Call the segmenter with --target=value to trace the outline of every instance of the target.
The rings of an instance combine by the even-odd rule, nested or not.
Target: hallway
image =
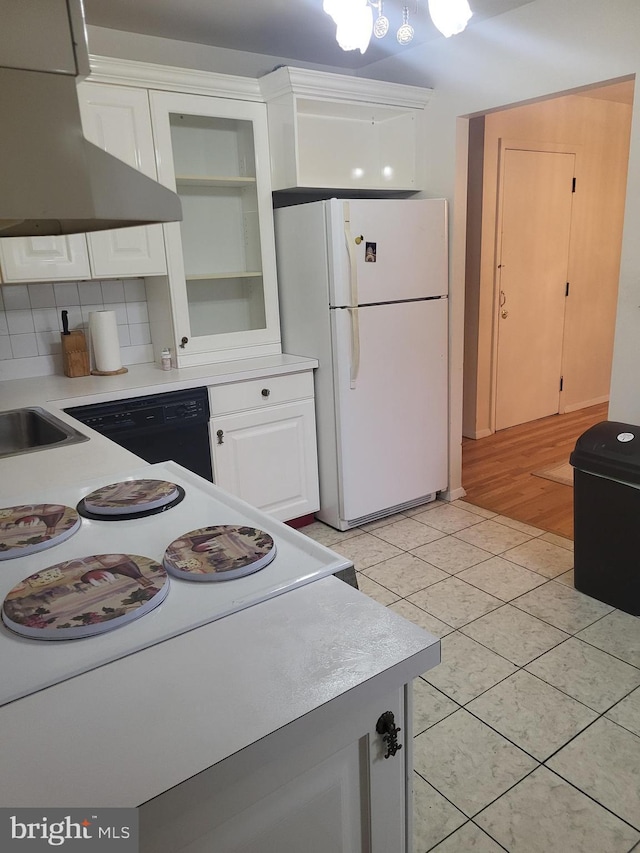
[[[573,491],[571,487],[533,476],[533,472],[560,464],[568,459],[578,437],[592,425],[607,419],[607,403],[560,415],[555,415],[506,429],[479,440],[463,439],[462,480],[467,493],[465,501],[511,518],[568,538],[573,538]]]

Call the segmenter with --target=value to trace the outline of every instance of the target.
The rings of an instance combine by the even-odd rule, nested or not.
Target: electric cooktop
[[[183,543],[188,535],[200,536],[187,564],[158,584],[161,573],[155,568],[154,587],[162,590],[154,607],[132,621],[123,618],[114,629],[101,633],[68,630],[68,639],[40,640],[38,630],[22,637],[3,622],[0,626],[0,705],[7,703],[140,650],[349,567],[352,563],[296,530],[277,521],[175,463],[167,462],[134,469],[127,477],[104,477],[68,487],[46,487],[33,494],[17,494],[12,504],[17,507],[53,506],[83,507],[86,497],[118,481],[162,481],[175,485],[181,500],[170,502],[162,511],[139,515],[82,516],[80,525],[71,536],[46,549],[0,561],[0,605],[30,578],[45,579],[49,589],[57,589],[46,569],[56,568],[83,598],[97,586],[115,589],[112,581],[125,575],[103,564],[108,557],[116,565],[125,565],[125,557],[144,558],[152,566],[172,568],[166,557],[170,544]],[[260,568],[243,575],[244,569],[229,572],[229,579],[207,584],[188,578],[199,554],[210,552],[223,542],[239,551],[241,539],[251,544]],[[58,624],[89,622],[82,613]],[[15,605],[13,629],[21,622]],[[248,557],[234,552],[238,564]],[[69,573],[79,574],[71,580]]]

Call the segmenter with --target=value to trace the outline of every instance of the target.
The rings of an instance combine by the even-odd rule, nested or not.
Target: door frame
[[[500,295],[498,268],[499,251],[501,240],[500,226],[502,222],[505,150],[510,149],[523,150],[544,153],[556,153],[573,154],[575,158],[574,176],[577,184],[580,179],[580,170],[582,145],[578,143],[552,143],[524,141],[501,137],[499,141],[497,171],[496,202],[496,215],[493,246],[493,261],[491,347],[490,394],[490,428],[491,434],[496,432],[497,381],[498,367],[498,318]],[[573,236],[573,229],[570,230],[568,252],[568,280],[571,281]],[[564,371],[565,349],[565,341],[563,336],[561,367],[561,376]],[[563,391],[559,392],[559,413],[564,413]]]

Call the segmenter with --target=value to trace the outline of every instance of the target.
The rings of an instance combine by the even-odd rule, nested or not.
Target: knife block
[[[61,333],[61,339],[63,363],[64,374],[68,377],[77,377],[90,375],[90,370],[89,355],[85,335],[82,330],[74,330],[65,335]]]

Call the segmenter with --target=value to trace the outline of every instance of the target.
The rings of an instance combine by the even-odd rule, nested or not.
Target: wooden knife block
[[[68,377],[77,377],[90,375],[90,370],[89,355],[85,335],[82,330],[74,330],[65,335],[61,333],[61,339],[63,363],[64,374]]]

